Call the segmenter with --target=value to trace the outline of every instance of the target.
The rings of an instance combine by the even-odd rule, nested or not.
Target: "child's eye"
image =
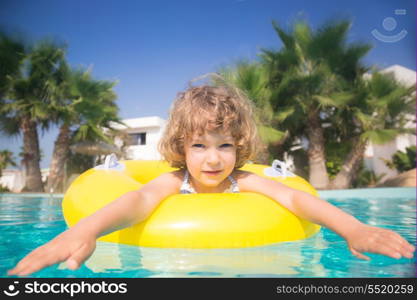
[[[219,146],[222,148],[226,148],[233,147],[233,144],[226,143]]]
[[[205,146],[202,144],[193,144],[192,147],[195,148],[202,148]]]

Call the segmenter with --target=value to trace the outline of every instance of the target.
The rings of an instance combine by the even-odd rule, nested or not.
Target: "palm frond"
[[[372,130],[366,131],[360,135],[362,140],[369,140],[374,143],[377,144],[384,144],[394,140],[399,133],[399,131],[392,129],[375,129],[377,130]]]
[[[356,108],[354,108],[352,109],[353,115],[360,123],[361,127],[365,129],[366,130],[368,130],[372,128],[374,124],[376,115],[373,116],[365,113],[360,110]]]
[[[346,92],[342,92],[338,93],[335,93],[330,96],[314,95],[313,98],[319,102],[319,104],[325,107],[329,106],[339,108],[343,107],[347,105],[352,101],[353,97],[352,93]]]
[[[286,32],[280,27],[276,21],[273,21],[272,24],[275,31],[281,40],[284,44],[285,47],[289,49],[294,49],[294,43],[295,45],[294,37],[290,34]]]
[[[289,106],[287,107],[281,107],[277,113],[275,114],[274,119],[279,123],[280,123],[284,121],[296,111],[295,107],[293,106]]]
[[[259,134],[262,140],[265,144],[275,143],[280,141],[285,136],[285,132],[280,131],[274,128],[266,126],[258,126],[258,128]]]

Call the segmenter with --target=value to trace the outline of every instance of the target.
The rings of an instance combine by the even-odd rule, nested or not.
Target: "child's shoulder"
[[[171,172],[164,173],[143,185],[141,189],[145,191],[149,191],[152,193],[158,193],[163,194],[164,197],[173,194],[178,193],[182,183],[183,177],[183,173],[182,175],[180,170]]]
[[[233,177],[237,180],[244,180],[256,177],[258,177],[258,175],[252,172],[241,170],[234,170],[232,174]]]
[[[185,171],[182,169],[178,170],[177,170],[166,173],[170,175],[170,176],[174,176],[175,178],[183,180],[183,179],[185,175]]]
[[[182,170],[178,170],[174,171],[161,174],[158,178],[158,179],[162,180],[166,180],[174,182],[182,182],[184,178],[184,171]]]
[[[262,193],[262,190],[268,186],[275,181],[272,180],[261,176],[257,174],[247,171],[239,170],[235,170],[233,174],[234,177],[237,182],[239,187],[242,192],[244,191],[249,192],[257,192]]]
[[[260,177],[256,174],[248,171],[239,170],[235,170],[232,175],[232,176],[238,183],[239,187],[242,187],[250,185],[252,183]]]
[[[164,173],[155,178],[146,184],[148,185],[152,184],[153,185],[166,186],[164,187],[169,186],[175,187],[176,186],[180,186],[183,180],[184,176],[183,171],[179,170],[180,171],[175,171]]]

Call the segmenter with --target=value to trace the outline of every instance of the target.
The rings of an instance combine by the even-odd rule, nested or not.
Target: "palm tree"
[[[55,123],[60,124],[58,137],[55,142],[46,191],[64,189],[63,182],[65,164],[69,156],[70,144],[83,141],[104,141],[112,143],[111,139],[104,133],[104,128],[111,129],[108,122],[119,122],[118,114],[118,109],[115,103],[116,96],[113,90],[115,83],[109,81],[93,79],[89,71],[65,69],[65,75],[66,79],[57,89],[56,96],[51,107],[51,116]]]
[[[347,36],[351,23],[347,21],[330,22],[315,32],[303,21],[295,23],[291,32],[287,32],[273,22],[274,29],[283,43],[282,50],[276,51],[263,49],[261,57],[263,64],[267,67],[269,75],[269,86],[273,91],[271,102],[272,109],[279,117],[281,129],[287,130],[292,137],[306,138],[308,142],[309,180],[314,187],[321,189],[326,188],[329,183],[329,179],[325,164],[325,140],[323,124],[332,113],[333,107],[340,107],[344,105],[350,100],[351,96],[347,88],[360,76],[367,70],[360,65],[360,60],[370,49],[370,45],[360,44],[347,45]]]
[[[23,60],[18,64],[21,68],[12,72],[7,75],[9,87],[5,96],[0,99],[1,103],[0,110],[0,121],[2,131],[9,135],[23,134],[24,157],[23,161],[26,171],[26,182],[25,191],[38,192],[43,192],[43,186],[40,169],[40,155],[38,129],[40,125],[45,129],[48,123],[48,109],[51,91],[59,69],[64,60],[65,54],[65,47],[60,46],[53,42],[45,40],[38,43],[32,48],[25,51],[23,55]],[[20,45],[17,49],[25,49],[24,45]],[[19,52],[14,55],[21,57],[22,53]]]
[[[400,134],[409,133],[415,133],[414,129],[407,128],[406,124],[411,121],[410,116],[414,116],[416,108],[414,95],[415,93],[415,85],[407,87],[396,80],[393,74],[385,74],[374,72],[370,79],[358,80],[357,87],[357,91],[351,102],[334,116],[339,119],[339,124],[342,123],[344,128],[348,128],[350,139],[351,149],[344,161],[340,171],[335,178],[330,184],[330,188],[336,189],[349,188],[356,175],[362,161],[366,147],[370,140],[373,144],[384,144],[394,139]]]
[[[0,59],[1,63],[0,74],[0,101],[4,98],[11,86],[12,79],[19,74],[21,66],[25,57],[25,47],[23,42],[17,37],[12,37],[12,36],[0,31]]]
[[[10,151],[6,150],[2,150],[1,152],[0,150],[0,177],[2,176],[2,172],[8,165],[15,166],[17,165],[15,161],[14,162],[13,153]]]

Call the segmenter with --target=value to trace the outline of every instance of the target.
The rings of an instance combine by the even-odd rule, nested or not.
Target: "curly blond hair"
[[[208,131],[227,133],[233,137],[236,147],[236,161],[235,168],[241,168],[247,161],[255,158],[257,145],[259,145],[259,141],[256,125],[253,116],[253,110],[251,102],[247,99],[243,93],[235,88],[225,86],[215,87],[216,86],[202,85],[204,86],[191,87],[184,92],[179,93],[171,108],[167,126],[158,146],[160,152],[162,156],[172,167],[179,168],[185,168],[185,156],[184,147],[186,142],[193,137],[194,134],[203,135]]]

